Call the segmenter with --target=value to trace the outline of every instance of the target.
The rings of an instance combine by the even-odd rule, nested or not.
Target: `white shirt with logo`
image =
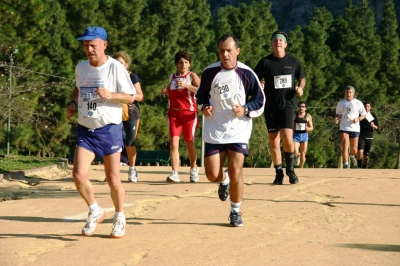
[[[132,83],[127,71],[120,62],[108,56],[108,60],[101,67],[92,67],[89,62],[89,60],[82,61],[77,65],[75,70],[76,80],[76,85],[79,90],[78,103],[78,110],[79,114],[78,119],[79,124],[88,128],[94,129],[102,127],[109,124],[118,124],[122,122],[122,102],[100,98],[95,92],[99,87],[103,87],[111,92],[124,93],[132,95],[137,93]]]
[[[360,132],[360,126],[359,122],[355,123],[353,121],[360,116],[366,114],[366,111],[362,102],[356,99],[349,101],[345,99],[342,100],[338,102],[336,109],[336,113],[337,115],[341,115],[340,122],[340,130],[354,132]]]
[[[200,86],[196,94],[203,99],[198,99],[203,105],[207,100],[212,107],[212,116],[208,117],[204,117],[204,125],[202,135],[204,142],[217,144],[222,143],[248,143],[252,129],[252,117],[260,116],[263,113],[265,100],[264,92],[256,75],[249,67],[238,61],[236,68],[230,69],[225,69],[221,67],[221,63],[217,62],[207,67],[203,72]],[[233,111],[232,104],[239,104],[240,106],[247,105],[249,109],[249,114],[237,117]],[[250,97],[250,101],[246,100]]]

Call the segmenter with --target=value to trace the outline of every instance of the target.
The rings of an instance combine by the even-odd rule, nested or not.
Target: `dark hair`
[[[175,54],[175,63],[178,63],[181,58],[185,59],[185,60],[189,61],[190,64],[191,61],[191,57],[189,53],[185,51],[179,51],[179,52]]]
[[[364,107],[366,104],[372,105],[371,104],[371,102],[370,101],[367,101],[363,102]]]
[[[307,103],[303,101],[300,101],[298,104],[299,107],[301,104],[304,104],[307,109]]]
[[[240,48],[240,42],[238,38],[232,34],[231,33],[227,33],[223,35],[219,38],[218,43],[218,45],[222,42],[226,41],[228,38],[234,38],[232,39],[236,42],[235,43],[236,48]]]
[[[278,30],[274,32],[273,32],[271,36],[271,41],[272,39],[274,36],[274,35],[279,34],[283,35],[284,37],[285,35],[286,41],[287,43],[289,40],[288,36],[285,32]]]

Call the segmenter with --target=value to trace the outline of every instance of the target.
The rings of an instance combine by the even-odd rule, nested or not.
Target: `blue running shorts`
[[[308,142],[309,136],[308,138],[308,133],[294,133],[293,136],[294,141],[298,143],[301,143]]]
[[[122,123],[118,124],[110,124],[100,128],[94,129],[90,129],[85,127],[81,125],[78,125],[77,136],[77,146],[82,147],[94,153],[98,157],[102,157],[113,154],[117,152],[121,152],[123,147]]]

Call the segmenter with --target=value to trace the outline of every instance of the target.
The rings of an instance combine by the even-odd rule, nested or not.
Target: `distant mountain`
[[[343,16],[348,0],[271,0],[272,4],[271,11],[277,22],[281,30],[289,31],[296,25],[304,26],[308,24],[308,20],[312,14],[315,7],[325,7],[331,12],[334,17]],[[238,6],[241,3],[251,4],[252,0],[206,0],[209,2],[213,16],[216,15],[218,8],[228,5]],[[378,23],[382,20],[383,8],[386,1],[384,0],[369,0],[371,7],[375,14]],[[397,17],[397,20],[400,21],[400,0],[394,0],[395,4]],[[360,5],[364,0],[353,0],[354,5]]]

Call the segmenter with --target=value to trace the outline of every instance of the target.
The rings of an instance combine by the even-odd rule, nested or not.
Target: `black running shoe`
[[[218,195],[221,201],[226,201],[229,196],[229,183],[227,184],[223,184],[221,183],[219,184]],[[228,169],[225,169],[224,174],[225,172],[226,178],[229,178],[228,173]]]
[[[225,185],[221,183],[219,185],[218,191],[218,195],[221,201],[226,201],[229,196],[229,184]]]
[[[240,211],[238,214],[237,212],[233,210],[233,211],[230,212],[229,220],[230,222],[230,226],[233,227],[239,227],[243,226],[242,217],[241,219],[241,215]]]
[[[287,170],[286,173],[288,175],[290,184],[297,184],[299,182],[298,178],[295,173],[293,169],[291,170]]]
[[[281,169],[277,170],[276,169],[276,174],[275,178],[273,182],[274,185],[282,185],[283,183],[283,179],[284,177],[283,170]]]

